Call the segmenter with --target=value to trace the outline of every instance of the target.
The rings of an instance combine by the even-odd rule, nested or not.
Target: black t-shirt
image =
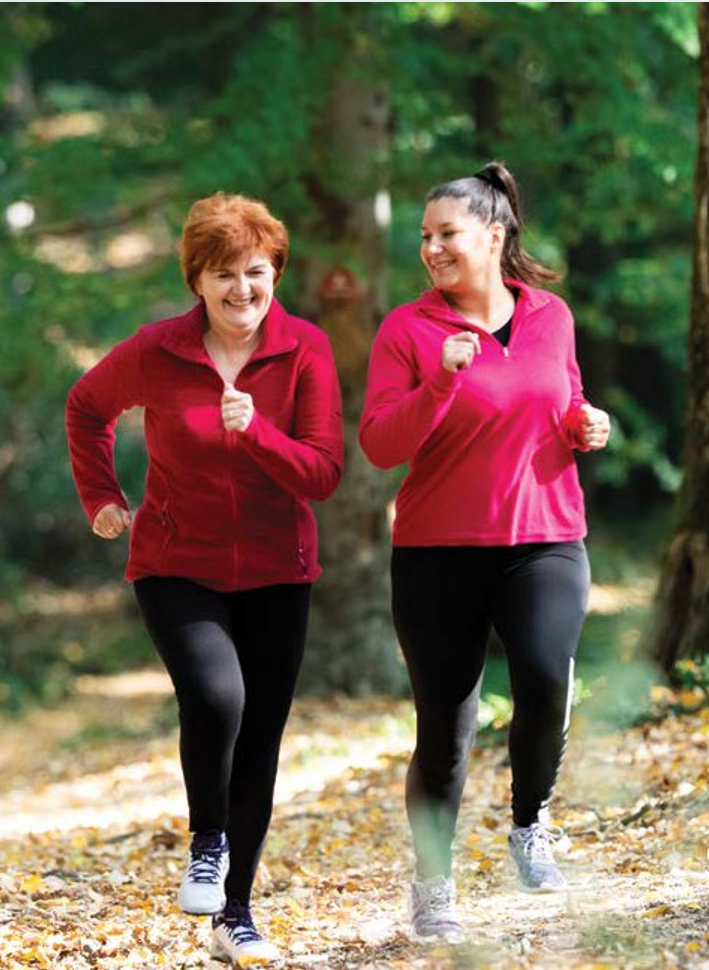
[[[497,330],[492,332],[492,334],[503,346],[507,346],[511,335],[512,319],[511,317],[502,327]]]

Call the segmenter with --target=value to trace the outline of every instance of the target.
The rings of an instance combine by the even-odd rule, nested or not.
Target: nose
[[[249,283],[247,278],[244,274],[243,276],[235,276],[233,279],[231,288],[234,293],[240,296],[248,295],[249,291]]]
[[[431,237],[427,242],[426,248],[428,253],[434,255],[442,251],[442,246],[440,240],[436,239],[435,237]]]

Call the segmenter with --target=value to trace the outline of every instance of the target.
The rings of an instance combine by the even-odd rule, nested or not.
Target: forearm
[[[128,509],[128,504],[119,484],[115,471],[113,456],[115,437],[115,422],[106,423],[83,412],[77,401],[70,396],[66,416],[66,426],[72,470],[75,483],[80,500],[90,523],[102,507],[112,502]]]
[[[314,440],[292,438],[280,430],[267,419],[255,412],[247,430],[239,435],[239,443],[267,474],[280,486],[298,496],[312,500],[321,501],[329,497],[338,485],[342,472],[342,452],[340,436],[334,429],[329,435],[323,435]]]
[[[446,416],[460,385],[461,375],[457,372],[450,372],[442,368],[436,375],[414,389],[406,391],[396,387],[382,388],[368,396],[360,425],[360,443],[365,453],[373,464],[380,468],[387,469],[411,460],[424,442]]]

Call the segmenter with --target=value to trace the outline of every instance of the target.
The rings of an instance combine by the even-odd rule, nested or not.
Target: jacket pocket
[[[307,513],[304,509],[302,504],[295,499],[294,504],[295,532],[295,556],[296,566],[300,574],[304,577],[310,575],[312,566],[312,540],[311,531],[308,527]]]
[[[162,533],[162,541],[160,549],[160,555],[164,556],[168,550],[170,544],[175,536],[176,528],[174,521],[171,516],[167,502],[164,502],[161,508],[160,515],[160,521]]]

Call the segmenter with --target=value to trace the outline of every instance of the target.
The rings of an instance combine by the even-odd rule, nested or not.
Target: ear
[[[505,227],[499,222],[494,222],[490,224],[489,228],[491,236],[491,251],[496,252],[501,252],[503,248],[506,232]]]

